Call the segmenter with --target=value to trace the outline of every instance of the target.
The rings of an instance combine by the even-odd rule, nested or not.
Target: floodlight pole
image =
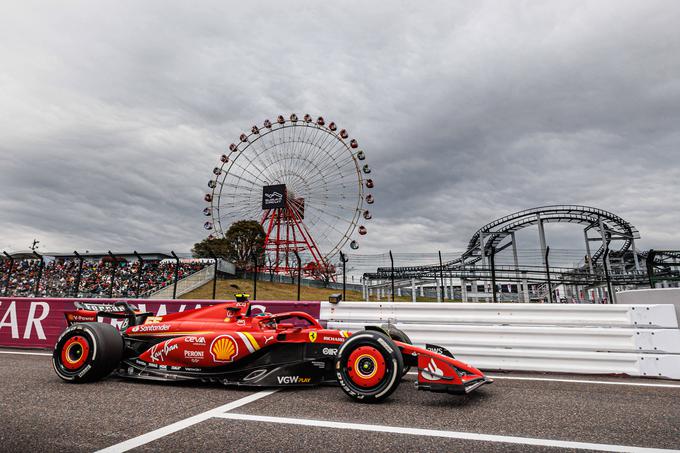
[[[136,298],[140,298],[140,293],[141,281],[143,272],[144,262],[143,258],[139,255],[137,251],[133,251],[134,254],[138,260],[139,266],[137,273],[136,292],[135,290]]]
[[[10,283],[11,275],[13,271],[14,260],[12,256],[11,256],[5,251],[3,251],[3,254],[8,258],[10,262],[9,271],[7,274],[5,285],[3,293],[4,296],[7,296],[8,290]]]
[[[35,286],[34,293],[34,297],[39,297],[38,293],[39,291],[40,284],[42,277],[44,266],[44,257],[36,252],[37,251],[33,250],[33,254],[40,259],[40,263],[38,275]]]
[[[298,265],[297,268],[297,300],[300,301],[301,285],[301,259],[297,250],[293,250],[296,257]]]
[[[111,251],[109,249],[108,253],[109,255],[112,259],[112,263],[110,281],[109,294],[109,298],[113,298],[113,289],[115,277],[116,267],[117,263],[117,259]]]
[[[79,266],[78,271],[76,278],[75,285],[75,289],[74,298],[78,298],[79,293],[79,289],[82,275],[83,265],[83,257],[76,251],[74,251],[74,255],[78,258],[79,262]]]
[[[173,292],[173,299],[176,299],[178,276],[180,261],[174,251],[171,251],[171,254],[175,260],[176,264],[175,265],[174,273]]]

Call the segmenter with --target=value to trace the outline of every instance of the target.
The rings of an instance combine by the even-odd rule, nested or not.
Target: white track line
[[[577,379],[555,378],[529,377],[514,376],[494,375],[485,375],[488,377],[495,379],[537,381],[576,383],[594,384],[613,385],[623,385],[632,386],[649,387],[672,388],[680,388],[680,384],[652,383],[633,382],[603,381],[597,380]],[[417,375],[417,372],[409,372],[408,375]]]
[[[103,453],[124,452],[148,443],[191,426],[197,424],[221,414],[222,413],[242,406],[275,393],[277,389],[258,392],[232,402],[163,427],[98,451],[97,453]]]
[[[52,354],[50,353],[33,352],[17,351],[0,351],[1,354],[7,354],[26,355],[47,356],[52,356]]]
[[[615,452],[643,452],[647,453],[670,452],[680,452],[680,450],[672,450],[616,445],[567,441],[549,439],[531,438],[462,432],[415,428],[389,426],[385,425],[360,424],[320,420],[302,419],[282,417],[276,417],[231,413],[216,414],[215,416],[223,419],[271,423],[351,430],[388,433],[456,439],[491,442],[576,449],[583,450]]]
[[[500,376],[489,375],[487,376],[496,379],[519,380],[533,381],[564,382],[611,385],[622,385],[646,387],[678,388],[680,388],[680,385],[674,384],[651,383],[633,382],[604,381],[580,379],[543,378],[539,377]]]

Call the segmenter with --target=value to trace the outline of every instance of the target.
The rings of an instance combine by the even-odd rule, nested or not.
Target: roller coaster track
[[[591,255],[593,268],[599,268],[603,257],[612,241],[621,241],[620,248],[610,251],[610,256],[623,258],[636,253],[644,260],[644,255],[634,250],[630,250],[634,240],[641,238],[638,230],[630,223],[610,212],[594,207],[575,205],[550,205],[516,212],[490,222],[476,231],[469,241],[467,250],[458,258],[439,264],[399,267],[394,268],[394,277],[400,279],[437,277],[441,271],[448,276],[481,280],[490,278],[491,269],[481,260],[498,249],[503,240],[517,231],[542,223],[572,223],[586,225],[584,231],[587,238],[587,232],[592,229],[598,231],[600,237],[604,237],[599,248]],[[585,266],[581,268],[550,268],[555,280],[577,284],[596,284],[603,281],[604,272],[590,273],[590,269]],[[546,281],[545,267],[525,266],[519,270],[512,266],[495,266],[496,278],[505,281],[514,281],[521,278],[530,281]],[[644,279],[644,274],[639,272],[616,274],[610,272],[611,279],[625,283],[636,284]],[[391,277],[392,268],[380,267],[375,273],[365,274],[367,278],[383,279]],[[481,261],[483,266],[475,265]]]

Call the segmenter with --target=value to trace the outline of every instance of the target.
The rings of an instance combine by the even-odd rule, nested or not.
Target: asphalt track
[[[490,451],[552,452],[569,451],[632,451],[650,449],[680,449],[680,382],[616,377],[489,373],[497,377],[495,383],[465,397],[419,392],[413,388],[414,375],[409,376],[387,402],[379,405],[365,405],[351,402],[338,387],[274,390],[245,390],[205,384],[151,384],[110,378],[95,384],[73,385],[62,383],[51,369],[50,358],[44,351],[25,351],[1,350],[0,449],[4,451],[171,451],[270,451],[345,452],[360,449],[364,451]]]

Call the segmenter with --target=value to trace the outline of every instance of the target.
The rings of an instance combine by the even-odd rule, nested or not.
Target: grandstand
[[[125,298],[150,297],[155,293],[214,264],[213,260],[180,258],[173,254],[157,253],[131,253],[39,254],[31,252],[23,253],[5,254],[0,265],[0,287],[3,296],[30,297],[68,297],[99,298],[104,297]]]

